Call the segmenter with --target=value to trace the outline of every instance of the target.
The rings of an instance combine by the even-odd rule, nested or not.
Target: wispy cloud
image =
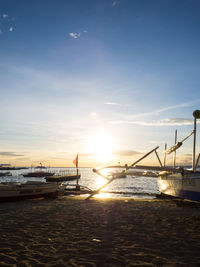
[[[118,3],[118,1],[113,1],[112,3],[112,7],[116,6]]]
[[[200,103],[200,99],[196,99],[196,100],[191,101],[175,105],[170,106],[155,110],[148,112],[147,112],[136,114],[131,115],[132,118],[143,117],[141,116],[157,115],[163,112],[176,109],[188,107],[193,106]]]
[[[171,106],[165,107],[154,112],[159,113],[170,110],[182,108],[196,105],[196,104],[200,103],[200,99],[196,99],[196,100],[191,101],[175,105]]]
[[[11,157],[20,157],[25,156],[23,154],[19,154],[15,152],[0,152],[0,156]]]
[[[110,122],[113,124],[132,124],[144,126],[176,126],[191,125],[193,124],[193,120],[192,119],[176,118],[168,118],[164,119],[150,122],[144,121],[128,121],[124,120],[114,121]]]
[[[85,30],[78,32],[71,32],[70,31],[69,36],[75,39],[77,39],[81,37],[81,35],[87,34],[88,32],[86,29]]]
[[[76,39],[80,38],[81,34],[82,33],[71,33],[73,32],[69,33],[69,36],[73,37],[72,38]]]
[[[5,14],[0,15],[3,17],[1,18],[5,18],[4,19],[8,17],[8,16],[9,15]]]
[[[117,106],[130,106],[130,104],[123,104],[115,102],[105,102],[104,105]]]
[[[193,119],[181,118],[167,118],[155,121],[148,121],[136,120],[136,119],[147,116],[154,116],[158,115],[163,112],[182,108],[194,106],[200,103],[200,99],[196,99],[196,100],[175,105],[166,107],[148,112],[140,113],[139,114],[125,115],[126,119],[121,119],[109,122],[115,124],[133,124],[147,126],[169,126],[178,125],[176,126],[183,125],[189,125],[193,124]],[[113,102],[109,102],[105,104],[115,105],[115,103]]]
[[[190,166],[192,162],[192,154],[182,154],[184,155],[180,155],[178,159],[178,163],[181,165],[186,165]]]
[[[113,152],[115,155],[122,156],[132,156],[136,155],[143,154],[143,153],[137,151],[131,150],[117,150]]]
[[[108,105],[113,105],[120,106],[121,104],[114,102],[106,102],[103,104]]]
[[[13,27],[9,27],[9,32],[13,32],[14,30],[14,28]]]
[[[0,30],[0,34],[2,34],[6,32],[13,32],[15,28],[15,22],[14,24],[15,19],[14,17],[10,17],[8,14],[4,13],[2,14],[0,14],[0,22],[1,26]]]

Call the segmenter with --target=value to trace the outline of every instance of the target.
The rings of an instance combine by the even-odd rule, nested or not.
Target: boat
[[[50,176],[54,175],[54,174],[53,172],[45,171],[36,171],[34,172],[23,173],[22,176],[25,177],[38,177],[38,178]]]
[[[192,132],[188,136],[191,136],[193,133],[193,152],[192,167],[191,169],[181,168],[177,169],[177,168],[173,171],[164,171],[159,173],[158,179],[158,183],[159,191],[162,193],[160,194],[176,197],[183,199],[186,199],[200,202],[200,171],[196,170],[199,162],[200,154],[198,156],[196,160],[196,129],[197,119],[200,119],[200,110],[196,110],[193,112],[194,122],[194,128]],[[175,145],[170,148],[167,152],[169,154],[176,151],[184,141],[180,142],[176,142]],[[183,139],[186,140],[187,137]]]
[[[9,170],[19,170],[27,168],[25,167],[14,167],[9,164],[0,164],[0,170],[4,171]]]
[[[60,183],[40,182],[41,181],[28,181],[24,183],[12,182],[8,182],[0,183],[0,201],[2,202],[20,200],[28,199],[43,198],[55,198],[62,194],[62,184]]]
[[[12,173],[10,172],[0,172],[0,177],[11,176],[12,176]]]
[[[66,181],[64,182],[68,181],[79,180],[81,176],[80,174],[76,175],[72,174],[68,174],[64,175],[54,175],[45,177],[45,180],[48,182],[62,182]]]
[[[157,178],[158,188],[162,196],[168,196],[183,199],[200,202],[200,173],[197,169],[200,157],[200,152],[196,159],[196,131],[197,119],[200,119],[200,110],[196,110],[193,112],[194,122],[194,127],[193,131],[186,136],[183,140],[177,142],[177,131],[175,134],[175,144],[166,151],[165,155],[167,154],[174,153],[174,166],[165,166],[165,158],[163,164],[157,152],[158,146],[152,150],[147,153],[139,159],[129,166],[126,164],[123,166],[109,166],[98,169],[93,169],[93,172],[108,180],[105,184],[98,189],[92,192],[87,199],[89,199],[94,195],[98,193],[106,186],[114,180],[119,178],[123,175],[134,175],[148,177],[153,177]],[[191,169],[181,166],[180,167],[176,166],[176,150],[182,146],[184,141],[188,139],[188,138],[193,135],[193,150],[192,167]],[[151,166],[137,165],[139,162],[154,152],[156,155],[160,166]],[[112,169],[115,168],[124,168],[118,175],[113,174],[111,178],[105,175],[101,171],[104,169]],[[137,172],[138,169],[143,171]],[[129,171],[134,168],[134,171]]]

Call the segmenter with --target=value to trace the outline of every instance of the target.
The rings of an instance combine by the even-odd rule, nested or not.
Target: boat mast
[[[173,164],[174,169],[176,166],[176,150],[174,150],[174,155],[173,159],[174,157]],[[177,142],[177,128],[175,131],[175,146]]]
[[[199,119],[200,119],[200,110],[196,110],[193,112],[194,120],[194,131],[193,129],[194,134],[193,149],[193,154],[192,169],[194,171],[196,171],[196,165],[195,161],[196,151],[196,120]]]
[[[166,154],[167,148],[167,144],[165,144],[165,150],[164,154],[165,152],[164,157],[164,168],[166,165],[166,156],[167,152]]]

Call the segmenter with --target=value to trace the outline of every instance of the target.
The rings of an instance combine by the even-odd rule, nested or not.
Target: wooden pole
[[[100,191],[110,183],[114,180],[118,178],[114,177],[112,178],[108,181],[102,186],[98,189],[93,191],[91,194],[90,192],[90,195],[84,200],[89,200],[90,198],[96,194],[100,193],[98,192]]]
[[[176,149],[174,152],[173,165],[174,169],[176,165]],[[175,131],[175,146],[177,142],[177,128]]]
[[[164,162],[164,168],[166,165],[166,156],[167,152],[166,154],[167,148],[167,144],[165,144],[165,149]]]
[[[198,166],[199,161],[200,157],[200,153],[199,153],[196,163],[195,168],[195,170]]]
[[[194,117],[194,134],[193,149],[193,157],[192,170],[195,171],[196,169],[195,161],[196,147],[196,117]]]
[[[78,186],[78,177],[79,179],[78,174],[78,167],[77,169],[77,179],[76,183]]]
[[[80,190],[80,187],[78,182],[79,178],[78,165],[78,155],[77,153],[76,164],[77,177],[76,182],[76,190]]]
[[[159,162],[161,167],[163,167],[162,163],[156,150],[155,149],[155,153]]]
[[[131,166],[127,168],[127,170],[131,167],[132,167],[145,158],[153,152],[157,150],[159,147],[158,145],[157,147],[152,150],[144,155],[144,156],[139,159],[131,165],[129,165]]]

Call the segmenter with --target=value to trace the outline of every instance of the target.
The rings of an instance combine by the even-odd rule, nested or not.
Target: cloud
[[[177,158],[178,163],[181,165],[186,165],[191,166],[192,162],[192,154],[184,154],[180,156]]]
[[[106,102],[103,104],[108,105],[121,105],[119,103],[113,102]]]
[[[131,118],[136,118],[144,116],[157,115],[163,112],[171,110],[183,108],[193,106],[200,103],[200,99],[196,99],[196,100],[191,101],[175,105],[166,107],[156,110],[148,112],[147,112],[136,114],[131,115]]]
[[[0,33],[1,34],[8,32],[13,32],[15,28],[15,22],[14,24],[15,18],[13,17],[9,17],[8,14],[4,13],[5,14],[0,15],[0,22],[1,26]]]
[[[76,33],[75,32],[73,33],[74,32],[69,33],[69,36],[75,39],[77,39],[81,37],[81,35],[85,34],[89,31],[86,30],[83,30],[83,31]]]
[[[25,155],[22,154],[18,154],[15,152],[0,152],[0,156],[11,157],[21,157]]]
[[[9,32],[13,32],[14,28],[13,27],[9,27]]]
[[[6,14],[2,14],[2,18],[4,18],[4,19],[8,17],[8,15]]]
[[[149,122],[141,121],[128,121],[124,120],[114,121],[110,122],[113,124],[132,124],[144,126],[178,126],[189,125],[193,125],[193,119],[175,118],[166,118],[161,120]]]
[[[118,1],[113,1],[112,3],[112,7],[116,6],[118,3]]]
[[[132,156],[136,155],[143,154],[143,153],[137,151],[131,150],[118,150],[114,151],[114,154],[120,156]]]
[[[105,102],[104,105],[117,106],[130,106],[130,104],[122,104],[115,102]]]
[[[73,37],[72,38],[76,39],[80,38],[81,34],[82,33],[71,33],[73,32],[69,33],[69,36]]]
[[[16,160],[14,161],[18,162],[21,162],[30,161],[30,158],[28,157],[21,157]]]

